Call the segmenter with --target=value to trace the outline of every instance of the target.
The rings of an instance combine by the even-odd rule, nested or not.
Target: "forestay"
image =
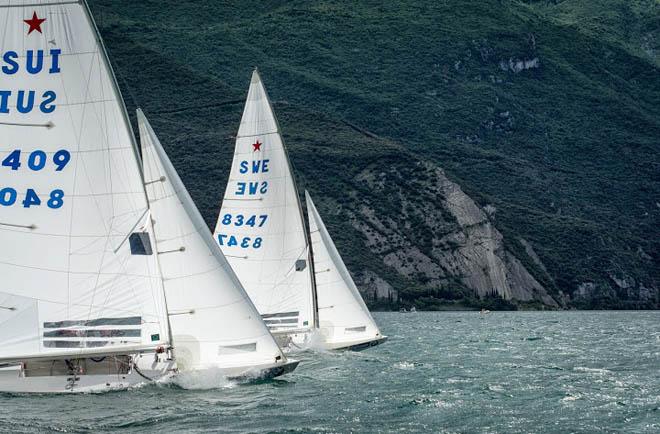
[[[265,89],[258,72],[254,70],[237,138],[232,167],[219,218],[216,225],[214,236],[249,295],[271,330],[292,330],[309,329],[315,326],[315,312],[312,275],[312,268],[309,263],[309,252],[300,204],[291,169],[279,128]]]
[[[152,253],[153,241],[148,208],[130,126],[110,68],[84,3],[76,1],[15,1],[0,2],[0,255],[0,360],[122,352],[150,348],[168,343],[166,312],[156,255]]]
[[[328,232],[309,194],[305,191],[306,201],[316,277],[320,329],[326,343],[330,347],[345,342],[367,341],[381,337],[380,332],[349,273]]]
[[[157,239],[156,246],[162,270],[178,367],[182,370],[200,369],[218,367],[250,366],[284,360],[281,352],[222,253],[144,115],[138,110],[138,117],[147,190]]]

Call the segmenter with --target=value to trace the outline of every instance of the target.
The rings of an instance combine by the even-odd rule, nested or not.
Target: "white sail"
[[[309,194],[305,191],[313,255],[318,302],[319,322],[321,333],[324,339],[324,345],[328,348],[341,348],[383,339],[379,329],[372,317],[331,238]]]
[[[216,240],[269,328],[273,331],[310,329],[315,326],[315,305],[311,265],[309,261],[309,252],[300,204],[289,162],[279,128],[265,89],[258,73],[254,71],[236,141],[235,151],[229,180],[214,234]]]
[[[138,118],[147,191],[151,207],[156,237],[156,245],[162,270],[177,363],[180,370],[253,366],[286,361],[279,348],[222,253],[144,115],[138,110]]]
[[[120,352],[151,348],[168,343],[166,312],[156,254],[152,252],[153,238],[149,212],[130,125],[110,67],[84,1],[14,0],[0,3],[0,228],[0,360],[9,360]]]

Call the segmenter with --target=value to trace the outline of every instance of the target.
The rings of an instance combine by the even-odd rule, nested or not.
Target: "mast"
[[[303,220],[305,231],[306,240],[308,245],[308,261],[311,271],[312,289],[312,293],[314,309],[314,325],[316,329],[320,328],[319,316],[318,299],[317,287],[316,274],[314,262],[313,258],[314,258],[312,242],[311,241],[311,235],[309,223]],[[303,212],[301,206],[301,213]]]
[[[295,179],[295,174],[281,130],[278,119],[275,115],[274,118],[277,128],[277,132],[280,136],[282,141],[282,146],[290,173],[292,178],[294,191],[296,196],[298,209],[303,226],[306,244],[307,246],[307,263],[310,268],[310,274],[312,295],[313,313],[314,316],[313,321],[313,328],[319,329],[319,321],[318,300],[315,271],[314,267],[311,240],[309,230],[309,226],[305,220],[299,193]],[[271,101],[267,91],[264,86],[264,91],[270,110],[274,113]],[[256,66],[254,71],[258,74],[258,70]]]

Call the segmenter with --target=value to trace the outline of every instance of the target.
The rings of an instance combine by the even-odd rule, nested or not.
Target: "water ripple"
[[[187,377],[174,384],[151,385],[125,392],[65,396],[0,394],[0,431],[33,433],[42,432],[246,432],[265,433],[480,432],[503,433],[554,432],[609,432],[660,433],[660,314],[656,312],[545,312],[493,313],[484,318],[477,313],[421,312],[414,314],[382,313],[375,316],[391,339],[386,344],[361,353],[308,351],[295,355],[303,361],[297,371],[280,379],[252,384],[227,383],[223,378]]]

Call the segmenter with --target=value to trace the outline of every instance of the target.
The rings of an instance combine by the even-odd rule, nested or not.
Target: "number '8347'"
[[[266,223],[268,216],[266,215],[257,215],[245,216],[241,214],[231,215],[233,214],[225,214],[221,221],[223,225],[232,225],[238,227],[245,225],[252,227],[262,227]]]
[[[13,188],[8,187],[0,189],[0,206],[12,206],[16,204],[19,199],[19,193]],[[48,199],[44,199],[48,207],[52,209],[59,209],[64,204],[64,191],[57,189],[50,192]],[[34,189],[28,188],[21,203],[24,208],[29,208],[32,206],[42,206],[42,200]]]

